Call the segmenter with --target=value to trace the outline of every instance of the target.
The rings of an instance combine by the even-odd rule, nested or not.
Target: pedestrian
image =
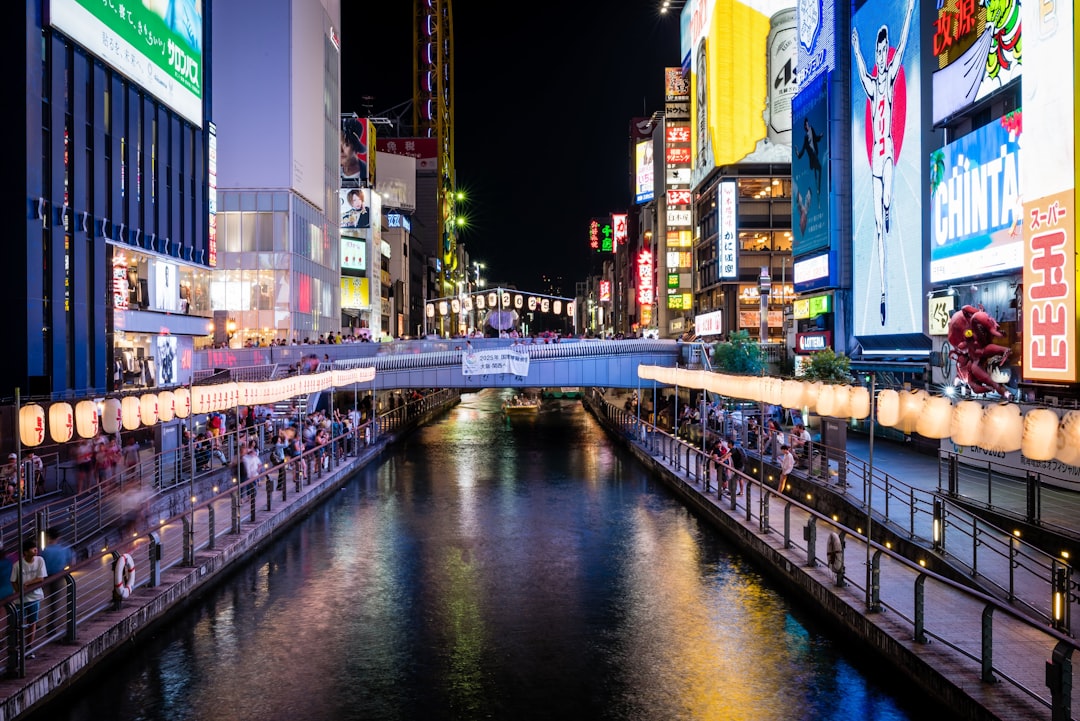
[[[252,442],[246,449],[245,453],[240,460],[240,464],[244,469],[244,473],[246,480],[251,481],[251,492],[253,495],[257,493],[257,487],[254,479],[258,476],[262,469],[262,465],[258,452],[256,443]]]
[[[44,601],[42,611],[42,618],[47,636],[63,627],[66,621],[66,591],[63,575],[66,569],[75,563],[75,555],[70,546],[61,541],[59,528],[51,527],[46,530],[46,544],[39,554],[44,561],[48,578],[44,588]]]
[[[783,492],[786,490],[788,477],[793,470],[795,465],[795,459],[788,444],[783,444],[780,448],[781,453],[780,458],[780,477],[778,491]]]
[[[39,555],[36,541],[29,539],[22,544],[22,555],[18,564],[12,568],[11,582],[14,588],[21,589],[22,594],[21,603],[26,633],[24,648],[30,649],[35,639],[41,602],[44,596],[43,584],[47,574],[44,560]],[[35,654],[31,652],[26,654],[26,658],[34,658]]]
[[[745,454],[741,446],[736,440],[732,440],[729,436],[729,446],[731,449],[731,466],[736,473],[734,473],[738,488],[737,495],[742,495],[744,491],[744,486],[745,480],[743,475],[745,466]]]
[[[140,459],[138,443],[133,436],[129,436],[125,444],[122,449],[122,457],[125,469],[125,474],[129,480],[138,475],[136,468],[139,464]]]

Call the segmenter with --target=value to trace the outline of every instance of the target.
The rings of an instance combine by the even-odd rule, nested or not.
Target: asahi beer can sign
[[[792,7],[781,11],[773,15],[770,20],[771,26],[767,41],[768,61],[768,90],[767,113],[768,139],[773,144],[791,145],[791,103],[798,89],[796,74],[796,66],[798,50],[798,31],[796,19],[797,13],[796,8]]]

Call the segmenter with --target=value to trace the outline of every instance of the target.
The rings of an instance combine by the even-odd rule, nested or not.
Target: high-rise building
[[[159,12],[153,3],[105,3],[89,0],[31,0],[2,31],[9,65],[24,82],[25,92],[11,93],[12,117],[22,119],[22,131],[8,149],[7,175],[15,190],[5,201],[16,232],[6,244],[7,275],[0,294],[7,312],[6,332],[15,340],[0,361],[1,395],[86,394],[183,382],[187,366],[181,360],[210,329],[209,276],[217,261],[215,237],[208,219],[212,205],[207,186],[213,163],[210,141],[213,117],[208,22],[214,3],[178,2]]]

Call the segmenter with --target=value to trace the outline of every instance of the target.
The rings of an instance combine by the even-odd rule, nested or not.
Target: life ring
[[[135,564],[131,554],[126,553],[119,556],[114,563],[114,586],[116,595],[121,599],[125,599],[129,597],[133,589]]]
[[[827,544],[827,554],[828,566],[834,573],[839,574],[844,570],[844,551],[842,541],[837,533],[831,532],[828,537]]]

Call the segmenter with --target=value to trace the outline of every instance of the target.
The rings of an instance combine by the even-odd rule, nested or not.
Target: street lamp
[[[237,323],[235,319],[229,318],[226,322],[225,328],[227,336],[227,343],[231,345],[231,342],[237,330]]]

